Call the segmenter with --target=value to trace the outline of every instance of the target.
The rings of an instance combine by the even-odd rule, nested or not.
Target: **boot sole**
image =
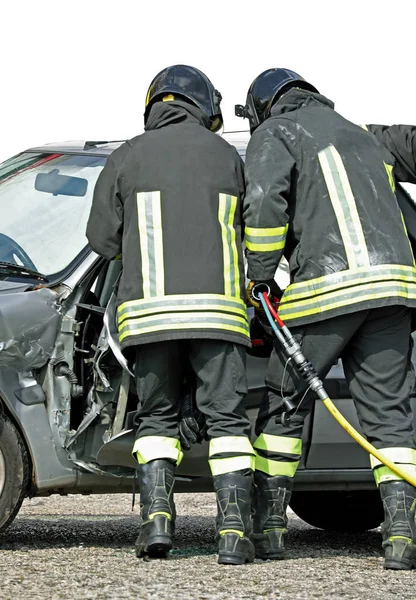
[[[240,565],[253,562],[255,557],[255,551],[252,542],[247,538],[241,538],[237,535],[232,533],[227,533],[224,537],[220,539],[220,543],[218,559],[218,564],[227,564]],[[220,547],[225,545],[225,549]]]
[[[416,568],[416,563],[412,561],[403,561],[391,559],[386,559],[384,563],[384,569],[395,570],[411,570],[415,568]]]
[[[254,562],[254,555],[246,555],[228,554],[226,555],[219,555],[218,564],[240,565]]]
[[[254,544],[256,558],[263,560],[285,560],[285,549],[281,540],[281,536],[272,530],[264,534],[254,533],[251,538]]]
[[[277,552],[268,554],[257,552],[256,553],[256,558],[263,560],[283,560],[286,558],[285,555],[285,551],[281,551],[283,552]]]
[[[144,545],[140,544],[141,543],[136,544],[136,557],[141,558],[145,556],[149,556],[149,558],[167,558],[170,550],[172,549],[172,539],[168,536],[157,535],[149,537]]]

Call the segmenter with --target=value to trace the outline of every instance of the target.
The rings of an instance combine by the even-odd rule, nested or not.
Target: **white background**
[[[223,95],[222,104],[226,130],[247,128],[247,122],[234,117],[234,103],[244,103],[247,89],[253,78],[269,67],[286,67],[297,71],[335,102],[338,111],[357,123],[416,123],[416,81],[415,58],[416,0],[392,0],[388,2],[371,0],[287,0],[238,2],[233,0],[172,0],[168,2],[161,0],[10,0],[1,4],[0,57],[1,89],[0,98],[0,161],[28,147],[46,142],[79,139],[111,140],[132,137],[142,131],[145,94],[150,81],[159,70],[173,63],[192,64],[206,73]]]

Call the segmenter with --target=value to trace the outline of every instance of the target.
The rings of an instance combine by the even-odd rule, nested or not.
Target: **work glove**
[[[270,280],[260,281],[252,281],[248,284],[246,292],[246,296],[247,302],[253,306],[258,310],[262,310],[262,306],[259,300],[255,296],[259,293],[270,290],[269,298],[276,298],[280,299],[284,293],[282,291],[274,279]]]
[[[196,443],[200,443],[205,439],[205,435],[207,430],[204,415],[197,409],[195,401],[195,386],[190,384],[188,381],[184,385],[184,392],[181,400],[181,404],[179,428],[179,436],[182,449],[186,450],[190,450],[191,446]]]

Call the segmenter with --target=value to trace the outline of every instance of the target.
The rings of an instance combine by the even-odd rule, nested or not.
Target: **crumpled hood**
[[[182,101],[177,100],[167,102],[156,102],[151,109],[145,127],[145,131],[157,129],[170,125],[174,125],[184,123],[195,123],[210,129],[210,121],[207,115],[197,107]]]
[[[292,88],[276,101],[271,110],[271,116],[275,117],[281,114],[296,110],[306,106],[326,106],[329,108],[334,109],[334,104],[331,100],[320,94],[306,90],[296,88]]]
[[[19,292],[25,292],[33,287],[33,283],[6,281],[0,280],[0,294],[7,294]]]
[[[26,284],[17,284],[1,281],[0,286],[0,367],[10,368],[19,371],[26,371],[44,366],[52,354],[61,319],[61,315],[56,302],[57,294],[46,287],[35,291],[25,291]],[[22,287],[11,290],[10,285]]]

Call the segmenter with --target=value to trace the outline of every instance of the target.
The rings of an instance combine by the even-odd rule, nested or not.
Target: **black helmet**
[[[280,68],[269,69],[260,74],[252,83],[248,91],[246,102],[246,106],[236,105],[235,110],[235,115],[245,118],[249,118],[251,132],[266,119],[270,116],[270,111],[273,104],[282,93],[290,87],[298,87],[315,92],[319,92],[316,88],[303,79],[300,75],[291,70]]]
[[[160,101],[166,96],[173,95],[169,100],[173,100],[175,95],[181,96],[194,104],[210,117],[211,125],[211,130],[215,132],[219,130],[223,123],[222,113],[220,107],[221,95],[214,87],[206,75],[194,67],[183,65],[174,65],[164,69],[154,78],[149,87],[146,97],[146,105],[144,117],[146,123],[152,104],[156,101]]]

